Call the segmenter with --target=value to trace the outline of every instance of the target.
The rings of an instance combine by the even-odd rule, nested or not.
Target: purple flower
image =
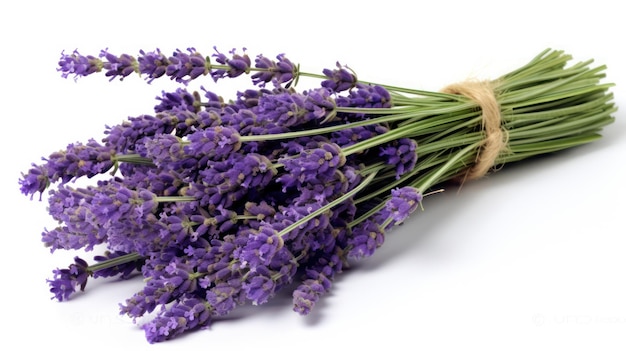
[[[154,107],[155,113],[170,111],[181,111],[198,112],[200,103],[199,98],[196,93],[191,93],[183,88],[178,88],[173,92],[167,92],[163,91],[161,96],[156,99],[161,102]]]
[[[151,321],[143,326],[147,340],[151,343],[161,342],[172,338],[186,331],[207,326],[211,321],[211,314],[210,304],[205,300],[193,296],[187,297],[188,296],[174,302],[172,306],[161,312]]]
[[[189,219],[196,224],[193,232],[191,235],[193,241],[200,237],[204,237],[208,239],[213,239],[219,236],[222,237],[227,234],[233,228],[238,229],[235,225],[236,220],[232,219],[237,216],[236,212],[227,210],[222,207],[218,207],[213,211],[197,211],[189,215]]]
[[[205,206],[209,204],[229,208],[235,202],[243,199],[251,189],[261,189],[269,184],[275,174],[275,170],[271,162],[264,156],[257,154],[251,153],[244,155],[237,153],[232,153],[224,161],[214,161],[209,163],[208,167],[198,172],[199,178],[195,181],[191,182],[187,191],[187,195],[197,197],[201,206]]]
[[[24,177],[20,181],[22,194],[31,195],[38,191],[42,192],[48,184],[61,180],[62,185],[83,176],[92,177],[105,172],[112,168],[114,151],[110,147],[104,146],[91,139],[87,144],[79,143],[69,144],[65,150],[52,153],[48,158],[43,159],[46,163],[40,166],[36,165],[26,174],[21,175]]]
[[[83,56],[75,49],[72,54],[68,55],[63,52],[61,53],[61,57],[58,63],[59,67],[57,70],[60,71],[63,78],[67,78],[69,75],[73,74],[76,79],[81,76],[86,76],[96,72],[100,72],[103,66],[103,62],[99,59],[93,56]]]
[[[309,314],[321,296],[330,290],[332,283],[328,277],[322,273],[312,269],[307,269],[306,273],[309,278],[305,280],[293,291],[293,297],[294,311],[298,312],[301,315],[305,315]]]
[[[125,163],[119,166],[123,177],[120,182],[126,187],[130,189],[144,189],[153,193],[158,196],[172,196],[177,195],[184,185],[183,180],[180,175],[174,172],[157,168],[151,165],[140,165]]]
[[[53,252],[57,249],[79,249],[83,248],[87,251],[92,250],[94,246],[103,243],[106,238],[107,234],[106,228],[100,226],[99,218],[92,212],[91,203],[97,191],[93,186],[85,189],[73,189],[69,187],[59,186],[57,190],[51,190],[49,200],[49,212],[53,219],[59,221],[62,225],[50,231],[46,229],[42,234],[42,242]]]
[[[304,124],[311,121],[326,121],[332,119],[335,114],[335,104],[327,89],[313,89],[302,94],[286,91],[275,94],[264,94],[259,97],[256,112],[263,123],[272,123],[277,126],[286,127],[291,127]]]
[[[275,293],[277,289],[276,282],[271,277],[271,271],[266,271],[262,272],[259,270],[254,273],[249,275],[248,279],[243,284],[242,288],[245,293],[247,298],[251,301],[253,305],[259,305],[267,302]]]
[[[417,161],[418,156],[416,151],[417,147],[415,140],[408,138],[401,138],[385,146],[381,146],[379,155],[384,159],[385,163],[396,167],[396,179],[399,179],[401,175],[411,171],[414,167]]]
[[[244,303],[244,298],[241,281],[238,279],[232,279],[227,282],[220,282],[206,292],[206,300],[212,307],[215,314],[219,316],[223,316],[226,315],[238,306]]]
[[[277,231],[267,225],[262,225],[259,230],[251,232],[248,237],[247,243],[241,252],[239,258],[242,268],[249,268],[251,272],[255,272],[258,266],[269,266],[277,252],[284,247],[284,243],[281,237],[277,236]]]
[[[90,273],[86,262],[78,257],[74,257],[74,263],[67,268],[63,269],[57,269],[53,270],[54,276],[53,280],[46,280],[50,286],[50,291],[58,301],[68,300],[71,295],[79,288],[84,291]]]
[[[273,81],[279,84],[286,83],[290,84],[298,75],[298,67],[286,58],[284,54],[280,54],[276,57],[277,61],[275,61],[261,55],[258,55],[255,61],[255,67],[262,70],[252,75],[253,84],[263,87],[268,83]]]
[[[165,74],[173,80],[186,84],[190,81],[202,75],[205,75],[209,73],[208,65],[205,58],[193,48],[189,48],[186,50],[190,53],[185,53],[178,49],[174,52],[172,56],[168,58],[169,63],[166,69]]]
[[[388,211],[390,216],[393,220],[393,224],[396,225],[402,223],[410,214],[416,210],[422,199],[421,193],[415,187],[406,186],[406,187],[394,189],[391,192],[391,198],[385,202],[385,210]]]
[[[188,135],[189,144],[184,147],[185,154],[196,157],[206,156],[212,160],[221,160],[225,159],[232,153],[236,151],[241,147],[241,143],[238,132],[231,128],[218,126],[197,131]]]
[[[175,257],[176,258],[160,270],[160,275],[154,275],[146,283],[145,287],[140,291],[127,300],[125,305],[120,305],[120,312],[136,318],[151,312],[159,305],[164,305],[181,297],[187,292],[193,292],[197,286],[197,280],[191,276],[193,268],[182,262],[183,258]]]
[[[352,228],[352,235],[348,241],[350,249],[348,251],[348,257],[361,258],[368,257],[374,254],[376,249],[383,245],[385,238],[385,234],[383,229],[381,226],[386,218],[382,216],[372,216]]]
[[[368,85],[360,83],[357,83],[356,88],[351,90],[347,96],[340,96],[336,98],[337,106],[344,107],[369,108],[390,108],[392,105],[392,100],[389,92],[383,87],[375,85]],[[352,120],[360,120],[369,118],[369,116],[360,112],[355,114],[351,113],[346,116],[347,119]]]
[[[183,145],[180,138],[170,134],[160,134],[146,139],[144,143],[145,151],[145,155],[141,153],[139,155],[150,158],[157,167],[173,170],[178,168],[177,165],[187,157],[183,150]]]
[[[123,54],[118,57],[110,53],[106,49],[101,51],[99,55],[100,58],[106,58],[107,62],[103,62],[103,67],[106,71],[105,76],[111,77],[110,79],[111,81],[117,77],[120,77],[120,80],[122,80],[129,75],[133,73],[138,71],[137,62],[135,58],[127,54]]]
[[[97,219],[99,225],[106,229],[116,223],[122,222],[135,223],[141,223],[145,220],[144,216],[155,212],[158,204],[156,195],[153,193],[144,189],[133,190],[122,185],[121,183],[111,182],[106,187],[101,186],[92,198],[90,206],[91,211]]]
[[[160,134],[168,134],[175,130],[176,126],[179,122],[178,118],[173,114],[166,112],[159,112],[155,116],[149,115],[142,115],[135,117],[130,117],[122,123],[112,127],[108,127],[105,131],[106,136],[103,140],[106,146],[110,147],[121,153],[134,153],[137,142],[145,137],[149,137]]]
[[[138,63],[138,67],[139,73],[147,75],[146,80],[150,83],[155,79],[161,77],[166,73],[169,62],[168,58],[157,48],[155,51],[150,52],[140,51],[140,55],[137,59]]]
[[[325,181],[331,179],[337,169],[345,164],[346,159],[338,145],[333,143],[321,142],[317,148],[304,150],[300,153],[298,157],[286,157],[280,160],[287,172],[277,180],[286,187],[315,180]]]
[[[20,190],[22,194],[26,195],[30,195],[31,200],[36,192],[40,192],[39,200],[41,200],[43,192],[46,190],[50,182],[48,172],[46,167],[42,165],[37,165],[33,163],[31,166],[32,167],[26,174],[22,173],[22,178],[17,182],[20,186]]]
[[[250,72],[251,61],[248,55],[245,53],[246,49],[243,49],[243,55],[237,54],[235,48],[228,52],[232,56],[229,58],[224,54],[219,52],[215,46],[214,48],[216,53],[212,55],[218,63],[229,66],[229,69],[213,69],[210,74],[216,83],[220,79],[226,77],[234,78]]]
[[[334,92],[340,92],[354,88],[356,86],[357,78],[353,71],[346,66],[342,66],[339,62],[336,63],[337,69],[332,70],[330,69],[324,69],[323,74],[329,79],[322,81],[321,85],[326,88]]]

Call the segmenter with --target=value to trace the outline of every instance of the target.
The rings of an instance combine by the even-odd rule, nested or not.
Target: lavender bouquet
[[[42,231],[42,242],[50,249],[95,251],[91,264],[77,256],[68,268],[56,269],[48,282],[55,299],[63,301],[85,288],[89,279],[143,277],[146,285],[120,305],[121,314],[148,320],[141,324],[149,343],[164,341],[191,330],[200,329],[244,303],[263,304],[283,288],[293,291],[293,310],[306,316],[350,262],[371,256],[383,244],[391,228],[404,222],[421,204],[424,198],[452,184],[479,178],[505,164],[595,141],[603,127],[613,122],[615,109],[609,83],[601,83],[606,66],[592,67],[592,60],[569,65],[571,57],[560,51],[546,50],[518,69],[493,80],[460,82],[435,93],[360,80],[352,69],[339,63],[319,74],[307,72],[281,54],[272,59],[259,54],[253,61],[245,50],[206,56],[192,48],[165,55],[159,50],[117,56],[104,49],[97,57],[62,53],[58,69],[64,78],[103,74],[111,80],[137,74],[148,82],[164,77],[182,83],[177,90],[163,93],[152,111],[104,128],[104,137],[73,143],[36,163],[18,180],[23,194],[33,197],[47,192],[48,212],[59,226]],[[239,91],[229,100],[207,90],[188,92],[186,83],[209,76],[214,81],[250,75],[252,87]],[[319,87],[303,91],[295,89],[299,79],[319,79]],[[78,178],[95,178],[87,187],[72,186]]]

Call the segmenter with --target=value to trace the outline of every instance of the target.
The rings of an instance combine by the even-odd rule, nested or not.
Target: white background
[[[624,16],[616,1],[531,1],[509,2],[473,1],[417,2],[389,0],[348,2],[332,1],[108,1],[62,1],[3,2],[0,8],[2,117],[5,132],[2,140],[3,243],[1,247],[2,321],[0,348],[23,349],[44,345],[49,349],[120,350],[210,349],[215,350],[262,349],[283,350],[368,349],[454,350],[472,348],[487,350],[626,350],[626,226],[625,222],[626,128],[626,58],[624,46]],[[50,254],[39,241],[42,229],[53,224],[45,211],[46,202],[31,201],[19,193],[18,178],[34,162],[69,143],[101,137],[105,124],[117,124],[127,117],[150,112],[160,91],[176,89],[168,79],[148,84],[136,77],[110,82],[103,76],[64,80],[55,69],[62,50],[94,54],[107,47],[114,53],[133,53],[158,47],[167,53],[191,47],[210,55],[215,44],[222,52],[246,46],[251,56],[285,54],[305,70],[318,72],[338,61],[354,68],[362,79],[432,91],[465,78],[494,78],[525,63],[545,48],[564,49],[580,62],[592,58],[608,66],[607,81],[616,83],[617,122],[606,129],[602,141],[538,160],[512,165],[493,175],[425,200],[424,209],[390,234],[385,245],[371,258],[356,264],[337,279],[332,291],[307,318],[292,312],[289,293],[281,294],[266,305],[241,308],[210,328],[163,344],[149,345],[138,327],[118,314],[118,304],[142,287],[141,280],[122,282],[90,282],[86,292],[66,303],[51,302],[46,281],[54,267],[68,265],[75,252]],[[229,98],[237,89],[249,86],[247,78],[216,85],[208,78],[200,84]]]

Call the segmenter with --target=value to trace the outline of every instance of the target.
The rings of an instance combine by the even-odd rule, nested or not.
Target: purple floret
[[[193,48],[188,48],[186,53],[178,49],[174,52],[172,56],[168,58],[169,63],[166,69],[165,74],[173,80],[186,84],[190,81],[202,75],[205,75],[209,73],[208,65],[205,58]]]
[[[323,74],[329,79],[322,81],[321,85],[326,88],[336,93],[351,89],[355,87],[357,83],[357,78],[353,71],[337,62],[336,65],[338,69],[324,69]]]
[[[196,297],[185,297],[175,301],[173,305],[167,309],[159,313],[157,317],[143,326],[147,340],[151,343],[161,342],[172,338],[186,331],[207,326],[211,320],[211,310],[207,301]]]
[[[346,160],[339,146],[333,143],[320,143],[317,148],[304,150],[300,153],[298,157],[287,157],[280,160],[287,172],[278,179],[286,187],[292,186],[315,180],[325,181],[331,179],[338,168],[344,165]]]
[[[288,85],[298,76],[298,69],[296,65],[286,58],[284,54],[280,54],[276,56],[277,62],[259,54],[255,60],[255,67],[262,70],[252,75],[253,84],[263,87],[268,83],[273,81],[279,84],[288,83]]]
[[[232,57],[229,57],[218,51],[216,47],[214,47],[216,53],[212,55],[218,63],[229,66],[229,69],[214,69],[210,73],[214,81],[218,81],[219,79],[227,77],[232,78],[237,77],[243,74],[246,74],[250,72],[251,60],[249,56],[245,53],[246,49],[243,49],[243,55],[237,54],[236,50],[232,49],[229,53]]]
[[[106,70],[105,76],[111,77],[110,79],[111,81],[117,77],[118,77],[122,80],[129,75],[133,73],[138,71],[137,62],[135,58],[127,54],[123,54],[118,57],[110,53],[106,50],[102,50],[99,56],[100,58],[104,58],[108,61],[103,62],[103,69]]]
[[[73,74],[75,79],[82,76],[86,76],[101,71],[103,64],[101,60],[93,56],[83,56],[75,49],[72,54],[69,55],[62,52],[61,57],[58,63],[59,67],[57,70],[61,72],[62,77],[66,78]]]
[[[396,174],[396,179],[399,179],[401,175],[411,171],[414,167],[417,161],[418,156],[417,153],[417,144],[414,139],[406,138],[402,138],[380,148],[380,152],[379,154],[388,165],[395,166]]]
[[[54,275],[53,279],[47,281],[50,286],[50,290],[54,295],[53,299],[55,298],[59,301],[69,300],[69,298],[76,290],[78,287],[83,292],[90,274],[88,270],[88,266],[86,262],[78,257],[74,257],[74,263],[67,268],[63,269],[56,269],[53,271]]]
[[[140,74],[147,75],[146,80],[150,83],[155,79],[165,75],[169,62],[168,58],[158,49],[154,51],[148,52],[141,50],[140,55],[137,59],[138,63],[138,69]]]
[[[184,151],[188,155],[200,158],[205,155],[212,160],[221,160],[225,159],[233,152],[237,151],[241,147],[241,143],[238,132],[232,128],[218,126],[207,128],[188,135],[189,144],[184,147]]]
[[[46,189],[50,183],[48,173],[46,167],[42,165],[38,165],[33,163],[31,166],[32,167],[26,174],[22,173],[22,178],[18,182],[20,186],[20,190],[22,194],[26,195],[30,195],[31,200],[36,192],[40,192],[39,201],[43,193]]]
[[[391,198],[385,203],[385,210],[389,212],[394,224],[399,224],[408,218],[410,214],[416,210],[422,200],[422,195],[416,188],[407,186],[402,188],[394,189],[391,192]]]

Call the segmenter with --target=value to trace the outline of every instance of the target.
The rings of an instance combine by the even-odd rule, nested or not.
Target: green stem
[[[124,255],[110,259],[91,265],[87,267],[87,271],[92,274],[93,273],[100,270],[115,267],[119,265],[140,260],[144,257],[136,253],[130,253],[125,255]]]

